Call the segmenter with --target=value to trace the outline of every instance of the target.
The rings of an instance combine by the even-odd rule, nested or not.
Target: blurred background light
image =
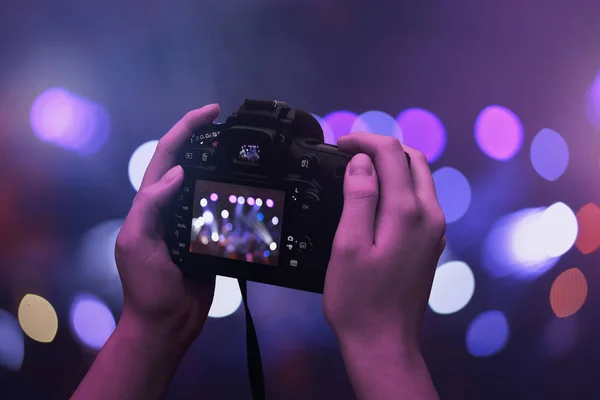
[[[242,301],[241,293],[237,279],[221,276],[216,277],[215,291],[212,304],[208,316],[214,318],[221,318],[226,317],[234,313],[239,307]]]
[[[469,182],[465,176],[459,171],[451,167],[444,167],[435,171],[433,174],[434,181],[439,203],[444,213],[447,223],[452,223],[457,221],[465,215],[471,203],[471,187]]]
[[[547,209],[542,207],[525,209],[515,212],[498,219],[489,232],[485,240],[482,255],[482,264],[492,276],[496,278],[510,276],[523,279],[531,279],[539,276],[554,266],[558,260],[572,245],[574,232],[573,227],[573,221],[566,206],[557,203]]]
[[[535,137],[531,145],[530,156],[532,164],[536,172],[545,179],[549,181],[554,181],[560,177],[565,171],[569,162],[569,150],[566,142],[561,135],[554,131],[549,129],[542,129]]]
[[[315,114],[311,114],[319,123],[323,131],[324,142],[329,144],[336,145],[337,141],[337,139],[334,135],[334,133],[329,123],[319,116]]]
[[[99,150],[104,144],[109,136],[110,124],[108,114],[100,105],[76,95],[63,88],[51,88],[40,94],[33,103],[30,113],[30,121],[33,131],[40,140],[51,143],[62,148],[84,154],[92,154]]]
[[[13,371],[18,371],[21,367],[24,357],[24,340],[23,333],[15,316],[4,310],[0,310],[0,367]]]
[[[574,314],[581,309],[586,300],[588,292],[588,286],[587,281],[583,273],[577,268],[571,268],[561,273],[557,278],[552,285],[550,292],[550,303],[553,311],[557,317],[562,318],[568,317]]]
[[[427,110],[419,108],[412,108],[404,111],[397,116],[397,121],[402,133],[403,143],[410,147],[422,152],[430,163],[434,162],[441,156],[445,149],[446,145],[446,131],[443,124],[437,116],[431,112]]]
[[[336,144],[339,137],[344,136],[350,133],[352,128],[358,117],[358,115],[349,111],[335,111],[324,116],[323,119],[331,129],[332,134]]]
[[[571,350],[578,340],[579,332],[579,322],[575,316],[570,318],[552,318],[544,329],[540,342],[544,353],[549,356],[562,356]]]
[[[363,113],[358,116],[350,128],[350,132],[368,132],[378,134],[384,136],[390,136],[395,137],[401,141],[402,141],[402,133],[397,121],[390,115],[384,112],[376,110],[372,110]]]
[[[597,250],[600,246],[600,209],[595,203],[589,203],[580,208],[576,215],[578,227],[578,233],[575,244],[578,250],[583,254],[590,254]]]
[[[97,297],[89,294],[79,294],[73,301],[70,313],[70,324],[71,330],[76,339],[89,348],[97,350],[101,348],[108,339],[114,330],[116,326],[115,318],[109,308]]]
[[[436,270],[429,299],[429,305],[432,310],[439,314],[450,314],[458,312],[466,306],[472,298],[475,288],[475,281],[473,273],[468,265],[461,261],[451,261],[438,267]]]
[[[516,155],[522,146],[524,133],[523,127],[519,118],[510,110],[504,107],[496,105],[492,105],[487,107],[481,111],[476,120],[474,129],[476,142],[481,150],[490,157],[497,160],[504,161],[510,159]]]
[[[24,296],[19,305],[18,312],[18,319],[21,327],[27,336],[36,341],[44,343],[49,343],[53,341],[58,329],[58,320],[57,315],[52,305],[45,299],[40,296],[33,294],[28,294]]]
[[[146,170],[156,150],[158,144],[158,140],[152,140],[141,145],[133,152],[130,158],[128,166],[128,171],[129,179],[133,187],[137,192],[140,188]]]
[[[498,353],[504,349],[509,339],[509,327],[508,320],[502,311],[487,311],[480,314],[471,322],[467,330],[466,339],[466,345],[470,354],[476,357],[488,357]]]
[[[600,69],[596,75],[589,87],[586,94],[586,105],[587,115],[589,120],[596,128],[600,129]]]

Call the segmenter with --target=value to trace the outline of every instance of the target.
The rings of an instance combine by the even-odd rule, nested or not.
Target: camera
[[[333,241],[343,208],[343,180],[346,167],[352,157],[335,146],[324,143],[322,130],[318,121],[307,112],[289,107],[285,102],[265,100],[246,100],[239,110],[228,117],[225,123],[206,125],[194,132],[190,141],[178,156],[178,163],[183,167],[185,175],[183,184],[173,203],[166,210],[166,242],[172,259],[187,278],[197,279],[214,274],[312,292],[322,293]]]

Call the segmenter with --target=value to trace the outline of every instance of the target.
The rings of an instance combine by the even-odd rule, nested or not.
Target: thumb
[[[342,214],[336,235],[336,242],[344,248],[358,248],[366,245],[370,247],[373,243],[375,234],[375,222],[378,199],[378,180],[374,166],[369,156],[362,154],[356,154],[347,166],[344,182],[344,204]]]
[[[169,170],[159,181],[140,190],[136,196],[126,222],[127,223],[144,232],[152,232],[156,230],[156,226],[159,220],[162,209],[170,203],[179,190],[183,181],[184,175],[182,167],[178,165]]]

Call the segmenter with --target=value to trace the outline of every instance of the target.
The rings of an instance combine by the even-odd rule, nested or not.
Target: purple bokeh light
[[[446,131],[442,123],[438,117],[429,111],[421,108],[412,108],[404,111],[397,116],[396,120],[402,133],[403,143],[410,147],[422,152],[430,163],[436,161],[442,154],[446,146]]]
[[[274,206],[274,201],[271,199],[267,199],[266,202],[266,206],[270,208],[273,208]]]
[[[464,216],[470,206],[472,193],[471,186],[467,178],[459,171],[451,167],[444,167],[437,170],[433,173],[433,177],[438,198],[439,203],[444,213],[447,223],[452,223],[457,221]]]
[[[211,201],[216,202],[218,199],[218,195],[216,193],[212,193],[210,196]]]
[[[350,132],[368,132],[378,134],[384,136],[390,136],[395,137],[401,141],[403,139],[400,127],[396,119],[384,112],[376,110],[368,111],[362,114],[356,119],[351,128]]]
[[[69,92],[62,88],[51,88],[40,94],[33,103],[30,113],[30,123],[33,131],[40,140],[51,143],[62,148],[82,154],[92,154],[101,148],[108,138],[110,129],[110,123],[108,115],[102,107],[88,100]]]
[[[530,156],[532,164],[535,170],[540,176],[549,181],[554,181],[560,177],[566,170],[569,163],[569,151],[567,143],[560,134],[552,130],[545,128],[540,131],[535,137],[532,142],[530,152]]]
[[[228,199],[231,204],[235,204],[237,202],[237,198],[234,194],[230,195]]]
[[[482,151],[488,156],[497,160],[504,161],[508,160],[515,156],[522,146],[524,133],[523,125],[517,115],[510,110],[504,107],[496,105],[492,105],[485,108],[479,115],[476,120],[474,129],[476,142]]]
[[[84,294],[76,297],[72,305],[71,310],[70,319],[72,332],[81,343],[93,349],[100,349],[108,339],[116,327],[114,316],[105,304],[95,296]]]
[[[24,357],[24,337],[23,332],[15,316],[4,310],[0,309],[0,366],[9,370],[18,371],[21,367]]]
[[[325,116],[323,119],[330,127],[333,135],[333,140],[337,143],[338,138],[350,133],[353,125],[358,117],[357,114],[353,113],[349,111],[335,111]]]
[[[326,143],[335,145],[336,143],[336,139],[335,137],[332,129],[328,122],[327,122],[322,118],[316,114],[312,114],[312,115],[319,123],[323,131],[324,142]]]
[[[599,70],[594,80],[590,86],[586,94],[586,109],[588,118],[593,125],[600,130],[600,70]]]
[[[248,197],[247,200],[247,204],[250,206],[254,206],[255,202],[255,199],[252,197]]]

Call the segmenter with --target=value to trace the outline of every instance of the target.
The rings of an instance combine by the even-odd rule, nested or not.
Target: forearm
[[[409,348],[393,343],[366,343],[359,340],[340,340],[341,349],[348,374],[358,399],[367,400],[440,400],[431,379],[429,372],[419,349],[415,346]]]
[[[163,399],[169,384],[187,348],[166,335],[157,335],[137,325],[133,322],[122,318],[111,336],[96,358],[93,364],[74,394],[71,399],[80,400],[111,399],[144,400]]]

